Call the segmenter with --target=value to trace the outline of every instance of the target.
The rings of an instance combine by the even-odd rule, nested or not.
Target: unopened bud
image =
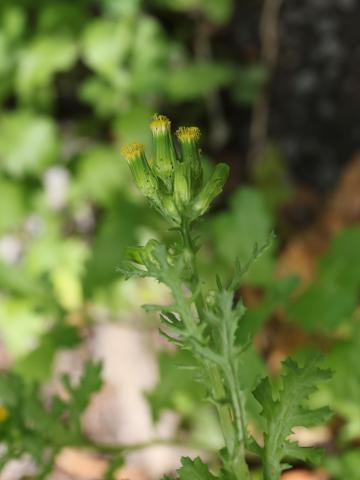
[[[174,202],[173,196],[168,194],[162,193],[160,197],[160,198],[161,207],[160,208],[163,214],[176,224],[179,225],[181,221],[181,218],[178,210],[177,207]]]
[[[174,196],[175,202],[177,206],[180,210],[185,207],[190,203],[192,197],[191,186],[191,171],[188,165],[184,163],[177,163],[174,174]]]
[[[214,307],[216,304],[216,295],[218,293],[214,290],[210,290],[207,295],[205,300],[206,304],[210,307]]]
[[[155,153],[153,167],[156,174],[163,182],[167,188],[168,192],[172,192],[173,182],[173,173],[176,160],[176,154],[171,133],[171,122],[166,116],[160,115],[154,115],[153,120],[150,125],[153,136]]]
[[[199,216],[203,215],[207,211],[211,204],[214,199],[220,194],[227,179],[229,174],[229,166],[223,163],[221,163],[216,165],[215,169],[212,175],[196,199],[193,205],[193,209],[195,213]]]
[[[121,153],[129,165],[131,172],[138,187],[144,195],[156,203],[158,203],[158,187],[157,180],[150,168],[145,155],[144,146],[138,143],[134,143],[125,146],[121,149]]]
[[[180,144],[182,161],[187,164],[188,164],[191,172],[191,184],[192,192],[194,196],[198,193],[202,186],[203,172],[198,144],[200,137],[200,130],[196,127],[181,127],[177,130],[176,134]]]

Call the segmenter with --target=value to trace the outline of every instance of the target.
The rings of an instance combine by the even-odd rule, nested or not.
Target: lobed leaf
[[[314,356],[304,367],[300,367],[295,361],[289,358],[284,363],[284,373],[281,378],[283,384],[278,390],[272,386],[268,378],[262,380],[254,392],[255,397],[262,407],[262,417],[264,421],[264,447],[261,454],[264,466],[264,480],[278,480],[282,470],[287,466],[281,462],[288,456],[304,460],[304,459],[313,460],[318,458],[318,450],[302,448],[286,440],[291,433],[293,428],[297,426],[311,426],[329,419],[330,411],[326,407],[311,411],[303,407],[303,403],[317,388],[317,384],[332,377],[331,371],[318,368],[319,356]]]

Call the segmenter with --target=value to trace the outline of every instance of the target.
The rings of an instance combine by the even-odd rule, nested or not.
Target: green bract
[[[212,202],[221,192],[228,176],[229,170],[227,164],[218,164],[209,180],[204,182],[203,169],[198,145],[200,134],[198,127],[180,127],[177,131],[177,136],[180,146],[180,157],[178,158],[175,149],[171,132],[171,121],[163,115],[155,115],[150,125],[154,142],[154,159],[148,163],[142,144],[135,143],[123,147],[122,154],[129,164],[135,181],[138,187],[142,192],[168,220],[178,226],[185,222],[191,222],[206,212]]]
[[[146,159],[143,145],[139,144],[132,144],[124,147],[122,150],[122,155],[126,158],[135,181],[138,187],[145,196],[157,204],[158,196],[158,183],[150,168]]]

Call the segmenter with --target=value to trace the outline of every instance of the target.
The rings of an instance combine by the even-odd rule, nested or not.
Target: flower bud
[[[193,197],[201,190],[203,176],[203,172],[198,144],[200,136],[200,130],[196,127],[181,127],[177,130],[176,134],[180,144],[182,161],[187,164],[188,164],[191,172],[191,186]]]
[[[169,193],[172,193],[173,181],[173,173],[176,160],[176,154],[171,133],[171,122],[166,116],[160,115],[154,115],[153,120],[150,125],[153,136],[155,153],[153,168],[155,173],[164,183]]]
[[[205,299],[205,302],[207,306],[211,308],[215,306],[216,304],[216,300],[217,292],[214,290],[209,290],[209,291]]]
[[[216,196],[220,194],[227,179],[229,174],[229,166],[223,163],[221,163],[216,165],[215,169],[212,175],[198,196],[195,200],[193,205],[193,209],[197,216],[203,215],[208,209],[210,205]]]
[[[174,174],[174,197],[176,205],[180,211],[189,204],[192,198],[191,185],[191,171],[188,165],[184,163],[177,163]]]
[[[160,209],[163,215],[172,221],[176,224],[179,225],[181,221],[181,218],[178,210],[173,198],[173,196],[165,193],[160,193],[160,202],[161,204]]]
[[[138,187],[145,196],[157,204],[158,204],[158,183],[156,178],[152,172],[145,155],[144,146],[138,143],[134,143],[125,146],[121,149],[121,153],[129,165],[131,172]]]

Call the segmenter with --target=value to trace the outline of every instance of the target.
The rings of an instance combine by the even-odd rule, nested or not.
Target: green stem
[[[210,382],[212,395],[217,400],[216,407],[223,436],[226,448],[228,452],[230,463],[234,476],[238,480],[246,480],[250,478],[249,470],[245,458],[245,425],[241,399],[237,390],[238,384],[233,364],[228,356],[226,366],[221,370],[219,366],[212,364],[208,361],[204,363],[205,370]],[[203,320],[203,314],[205,305],[202,294],[200,290],[200,282],[196,264],[195,247],[190,232],[190,226],[187,221],[183,221],[181,230],[185,251],[189,257],[193,271],[193,275],[190,284],[192,292],[195,296],[195,304],[199,320]],[[232,404],[230,409],[228,404],[221,404],[221,401],[225,400],[227,395],[226,390],[225,381],[229,389]]]

